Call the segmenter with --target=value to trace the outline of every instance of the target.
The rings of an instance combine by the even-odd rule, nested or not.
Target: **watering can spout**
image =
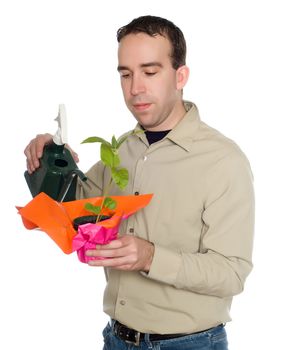
[[[77,177],[79,177],[82,181],[86,181],[87,179],[83,172],[82,172],[78,169],[74,169],[76,170],[73,170],[68,174],[66,179],[58,196],[57,201],[59,202],[63,202],[65,198],[71,189],[72,185],[74,187],[73,190],[75,193],[76,187],[76,185],[75,187]]]

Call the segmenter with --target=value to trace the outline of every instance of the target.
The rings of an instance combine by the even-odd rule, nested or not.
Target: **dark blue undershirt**
[[[157,131],[151,131],[145,130],[145,134],[149,144],[150,145],[158,141],[159,141],[165,137],[171,130]]]

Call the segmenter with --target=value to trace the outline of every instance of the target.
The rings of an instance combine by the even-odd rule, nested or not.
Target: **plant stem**
[[[102,210],[104,206],[104,202],[107,195],[108,194],[113,181],[112,177],[111,177],[109,182],[107,186],[103,189],[103,194],[102,192],[103,199],[100,206],[100,211],[101,213],[97,216],[96,223],[98,223],[102,215],[103,215]]]

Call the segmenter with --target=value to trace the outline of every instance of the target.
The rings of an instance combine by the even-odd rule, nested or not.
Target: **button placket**
[[[133,191],[134,195],[138,195],[140,194],[141,182],[141,178],[145,163],[147,161],[148,157],[146,153],[137,161],[136,166],[134,181],[133,186]]]
[[[141,177],[144,167],[144,165],[148,157],[146,154],[143,154],[136,163],[136,167],[134,179],[133,188],[132,189],[135,196],[140,195],[140,191],[139,190],[141,187]],[[133,215],[128,218],[127,223],[127,233],[132,235],[135,233],[134,228],[134,215]]]

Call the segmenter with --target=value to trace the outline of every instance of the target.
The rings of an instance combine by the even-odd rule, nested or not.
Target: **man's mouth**
[[[138,104],[133,104],[133,106],[136,110],[141,111],[143,111],[147,109],[151,106],[151,103],[136,103]]]

